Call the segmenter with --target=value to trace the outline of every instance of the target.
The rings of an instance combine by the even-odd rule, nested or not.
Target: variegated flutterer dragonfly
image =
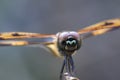
[[[115,30],[118,30],[116,29],[120,28],[120,19],[118,18],[114,19],[112,19],[103,21],[93,25],[87,27],[79,30],[80,31],[65,31],[59,32],[56,34],[41,34],[37,33],[21,32],[6,32],[0,33],[0,46],[19,46],[36,45],[42,45],[49,49],[49,51],[51,51],[55,56],[60,57],[64,57],[64,59],[60,74],[60,79],[62,79],[63,73],[64,72],[66,72],[70,74],[68,75],[73,75],[74,73],[74,63],[72,57],[72,56],[76,51],[80,49],[82,41],[83,40],[90,37],[100,35],[105,33],[108,32]],[[41,41],[29,41],[30,37],[31,38],[41,39]]]

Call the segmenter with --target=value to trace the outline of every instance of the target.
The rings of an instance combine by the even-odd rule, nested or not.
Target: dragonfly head
[[[59,50],[70,52],[74,52],[74,51],[79,49],[81,46],[81,41],[80,37],[78,33],[73,31],[69,31],[71,32],[62,32],[58,34],[58,46]]]

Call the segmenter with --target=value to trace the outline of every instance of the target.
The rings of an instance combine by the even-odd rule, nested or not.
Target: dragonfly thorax
[[[57,41],[58,45],[57,43],[59,51],[65,52],[69,54],[69,53],[72,54],[73,53],[80,48],[81,44],[81,40],[78,33],[73,31],[68,31],[70,32],[64,32],[58,33],[57,37],[58,35],[58,43]]]

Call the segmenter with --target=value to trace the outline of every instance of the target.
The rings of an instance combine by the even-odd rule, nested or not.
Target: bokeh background
[[[0,0],[0,32],[17,31],[35,32],[42,33],[49,33],[51,34],[66,30],[75,30],[75,31],[84,27],[95,23],[106,19],[116,18],[120,17],[120,0]],[[83,43],[82,47],[74,57],[73,57],[75,62],[76,68],[76,76],[77,76],[82,80],[120,80],[120,30],[118,30],[99,36],[90,38],[83,41]],[[57,58],[53,56],[49,53],[43,49],[39,48],[27,47],[0,47],[0,80],[58,80],[59,74],[62,64],[62,59]]]

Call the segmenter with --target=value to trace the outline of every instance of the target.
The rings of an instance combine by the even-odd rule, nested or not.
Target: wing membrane
[[[24,46],[31,45],[35,45],[39,44],[37,45],[44,44],[42,45],[46,44],[54,43],[52,42],[39,42],[27,41],[21,40],[23,41],[13,41],[9,40],[11,41],[0,41],[0,46]]]
[[[118,29],[119,27],[120,29],[120,18],[118,18],[116,19],[106,20],[93,25],[89,26],[78,31],[79,34],[83,34],[83,39],[93,36],[95,36],[103,34],[107,32],[113,31]]]
[[[57,48],[56,41],[57,37],[56,39],[56,35],[43,34],[35,33],[21,32],[3,32],[5,33],[0,33],[0,38],[1,42],[0,40],[0,46],[30,46],[28,45],[33,46],[34,46],[38,45],[43,47],[43,46],[47,49],[52,53],[53,53],[53,55],[60,57],[60,54]],[[20,40],[23,39],[28,39],[29,38],[39,38],[39,40],[35,41]]]
[[[49,38],[47,37],[55,38],[56,36],[55,35],[45,34],[34,33],[24,32],[2,32],[4,33],[0,33],[0,40],[7,40],[16,39],[20,39],[33,38]]]
[[[61,55],[58,50],[57,48],[56,41],[48,42],[39,42],[27,41],[21,40],[23,41],[15,41],[11,40],[13,41],[9,40],[11,41],[1,41],[0,43],[0,47],[7,46],[38,46],[39,44],[39,47],[44,47],[42,48],[46,49],[54,55],[54,56],[61,57]]]

